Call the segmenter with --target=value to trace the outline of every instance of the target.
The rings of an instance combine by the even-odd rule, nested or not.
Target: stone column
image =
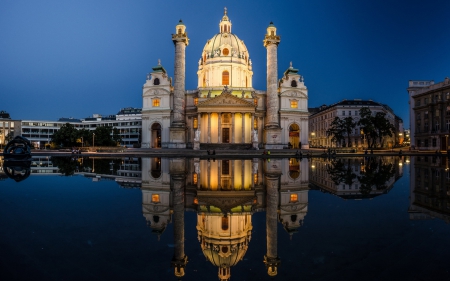
[[[267,50],[267,95],[266,102],[267,104],[265,130],[265,138],[266,148],[278,149],[282,148],[281,139],[281,129],[279,125],[279,118],[278,114],[279,110],[279,101],[277,87],[278,89],[277,66],[277,48],[280,41],[280,36],[276,35],[276,28],[271,21],[271,23],[267,29],[267,33],[263,42]]]
[[[264,258],[264,262],[268,271],[268,275],[272,276],[276,276],[278,267],[280,263],[277,253],[277,220],[278,208],[279,194],[278,190],[279,180],[279,174],[266,174],[266,200],[267,204],[266,209],[266,221],[267,249],[267,253]]]
[[[209,160],[208,159],[207,166],[207,172],[208,186],[207,190],[211,190],[211,164]]]
[[[184,188],[184,184],[185,178],[184,174],[176,174],[172,175],[173,189],[173,214],[174,236],[174,255],[171,263],[175,270],[175,276],[180,277],[184,276],[184,273],[187,262],[187,257],[184,251]]]
[[[218,143],[222,143],[221,136],[222,138],[221,133],[221,117],[222,113],[220,112],[218,112]]]
[[[211,114],[209,111],[208,116],[208,133],[207,142],[210,143],[211,143]]]
[[[242,143],[245,143],[245,113],[241,113],[242,117]]]
[[[185,49],[189,42],[186,32],[186,28],[181,19],[176,28],[176,33],[172,35],[172,40],[175,46],[174,82],[173,99],[173,118],[169,134],[169,148],[186,148],[186,131],[185,108]]]
[[[235,144],[235,131],[234,133],[235,129],[235,113],[231,113],[231,122],[232,120],[231,129],[231,143]]]

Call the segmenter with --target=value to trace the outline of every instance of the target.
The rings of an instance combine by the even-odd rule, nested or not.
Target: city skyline
[[[0,44],[0,93],[3,99],[13,98],[12,102],[5,102],[0,109],[9,112],[14,119],[56,120],[61,117],[85,118],[94,114],[114,114],[124,107],[142,107],[142,86],[147,75],[160,59],[170,76],[174,75],[174,47],[170,38],[180,17],[185,24],[191,42],[186,49],[186,89],[196,89],[198,61],[205,42],[219,31],[218,23],[223,13],[224,4],[213,5],[203,0],[188,6],[181,1],[174,1],[170,8],[166,3],[138,1],[126,3],[104,1],[68,3],[53,2],[46,5],[26,1],[0,3],[0,30],[2,30]],[[395,1],[388,6],[374,1],[362,3],[352,1],[337,4],[327,0],[316,3],[301,2],[282,5],[264,0],[257,5],[231,1],[226,3],[235,34],[246,43],[253,65],[253,85],[256,90],[266,90],[266,52],[262,43],[267,25],[273,21],[281,37],[278,62],[278,79],[291,63],[305,79],[309,94],[309,107],[335,103],[344,99],[370,99],[387,104],[404,120],[405,128],[409,128],[407,80],[434,80],[439,83],[447,76],[450,59],[445,47],[450,40],[446,34],[445,12],[450,8],[450,4],[443,1],[432,1],[430,6],[418,1]]]

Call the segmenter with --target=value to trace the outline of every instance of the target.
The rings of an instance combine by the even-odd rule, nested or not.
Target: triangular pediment
[[[198,103],[197,107],[199,108],[210,107],[245,107],[254,109],[256,107],[255,106],[254,102],[248,101],[244,99],[240,98],[237,97],[224,91],[222,94],[215,97],[202,102]]]

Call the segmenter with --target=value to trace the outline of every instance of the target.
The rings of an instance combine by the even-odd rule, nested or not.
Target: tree
[[[76,145],[79,134],[77,129],[72,124],[68,123],[65,123],[59,130],[53,134],[51,138],[53,142],[59,145],[66,147],[68,147]]]
[[[377,132],[378,139],[381,147],[382,145],[383,147],[383,138],[386,136],[392,137],[392,134],[395,133],[395,126],[389,122],[389,121],[386,117],[386,113],[382,112],[377,112],[373,118],[374,122],[374,127]]]
[[[354,122],[352,117],[349,116],[342,120],[341,124],[343,132],[347,134],[347,146],[350,147],[351,147],[350,135],[351,135],[356,125],[356,122]]]
[[[114,127],[112,130],[113,136],[112,134],[112,139],[115,144],[116,145],[120,144],[122,141],[122,137],[120,135],[120,130]]]
[[[377,139],[377,133],[375,129],[374,118],[371,111],[368,107],[364,107],[360,109],[360,119],[357,124],[360,126],[362,131],[366,138],[368,143],[368,147],[371,148],[374,146]]]
[[[335,117],[333,121],[330,123],[330,127],[326,132],[327,136],[331,136],[331,142],[340,143],[344,138],[344,132],[342,128],[342,121],[339,117]]]
[[[12,132],[8,133],[5,137],[5,143],[9,143],[8,142],[14,139],[14,134],[15,133]]]

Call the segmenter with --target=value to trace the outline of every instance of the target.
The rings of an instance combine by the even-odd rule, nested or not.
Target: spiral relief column
[[[276,28],[272,22],[268,26],[264,41],[264,46],[267,50],[267,82],[266,105],[266,120],[264,133],[265,149],[282,149],[281,138],[281,129],[279,123],[279,118],[278,114],[279,110],[278,84],[277,63],[277,49],[280,42],[280,36],[276,35]]]
[[[186,28],[182,21],[180,20],[176,27],[176,33],[171,35],[175,46],[174,86],[173,91],[173,117],[170,130],[169,148],[186,148],[186,132],[185,109],[185,49],[189,42],[186,31]]]
[[[279,178],[279,174],[265,174],[266,188],[266,200],[267,204],[266,209],[266,218],[267,252],[264,258],[264,262],[268,271],[268,275],[273,276],[277,275],[278,267],[280,263],[277,253],[277,231],[279,192],[278,193]]]

